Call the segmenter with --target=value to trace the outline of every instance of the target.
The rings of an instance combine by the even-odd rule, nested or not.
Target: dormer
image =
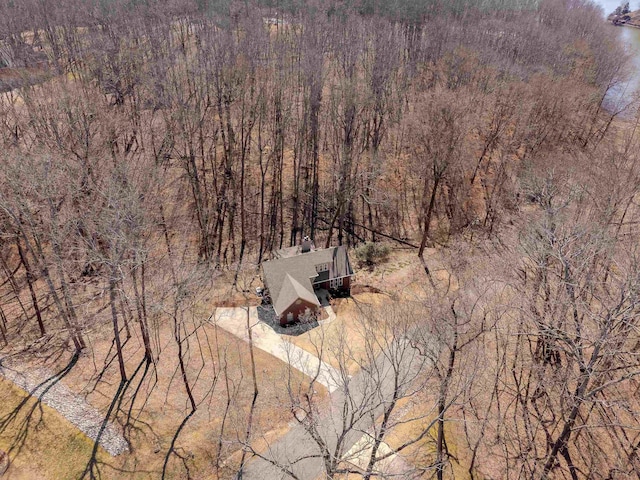
[[[327,263],[320,263],[322,264],[317,264],[315,267],[317,273],[321,273],[329,270],[329,264]]]

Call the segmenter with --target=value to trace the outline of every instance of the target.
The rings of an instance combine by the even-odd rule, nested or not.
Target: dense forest
[[[104,407],[105,421],[121,424],[131,449],[124,461],[101,457],[96,443],[77,476],[119,478],[147,462],[148,478],[233,478],[254,457],[267,458],[255,441],[269,442],[273,426],[298,421],[319,446],[327,479],[349,473],[360,478],[380,478],[376,465],[388,457],[377,448],[398,427],[415,396],[435,408],[419,418],[429,422],[392,451],[413,467],[399,478],[631,478],[640,475],[638,407],[640,275],[637,264],[638,120],[634,98],[608,105],[609,95],[626,79],[627,55],[596,5],[587,0],[192,0],[0,0],[0,365],[37,360],[63,372],[53,376],[89,385],[82,393]],[[399,350],[410,331],[423,362],[409,375],[398,367],[393,401],[372,393],[368,400],[386,408],[373,422],[375,445],[365,466],[345,466],[340,443],[330,452],[312,416],[327,398],[283,367],[256,368],[259,352],[204,329],[221,292],[236,303],[251,296],[260,264],[276,249],[299,244],[306,235],[322,246],[379,242],[409,251],[422,270],[426,298],[409,300],[395,293],[395,303],[377,311],[362,308],[363,328],[384,328],[384,351]],[[149,399],[159,390],[178,399],[165,431],[154,424],[163,410]],[[460,286],[454,291],[439,286],[426,252],[433,252]],[[32,426],[25,421],[7,451],[18,456]],[[369,415],[372,405],[344,400],[343,413]],[[0,413],[0,432],[15,432],[15,411]],[[207,429],[206,442],[194,434],[195,424]],[[284,475],[297,479],[291,466],[277,465]],[[361,366],[376,364],[373,346]],[[280,395],[273,383],[290,376]],[[307,409],[303,420],[292,408]],[[147,460],[150,450],[162,458]]]

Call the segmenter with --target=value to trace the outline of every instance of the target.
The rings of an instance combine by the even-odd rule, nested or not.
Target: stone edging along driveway
[[[79,395],[71,391],[58,379],[51,372],[41,368],[30,368],[20,371],[14,365],[10,367],[3,363],[0,357],[0,377],[4,378],[55,410],[88,437],[95,441],[102,426],[103,416],[99,411],[90,405]],[[118,428],[114,424],[108,423],[100,439],[100,446],[112,456],[117,456],[129,450],[128,444]]]
[[[314,355],[284,339],[266,324],[259,320],[257,307],[248,307],[249,313],[249,324],[251,329],[254,346],[272,355],[312,378],[317,375],[316,381],[324,386],[331,392],[335,391],[339,385],[340,374],[335,368],[319,359]],[[247,307],[238,307],[232,308],[226,307],[217,309],[209,321],[248,343],[249,339],[247,327]]]

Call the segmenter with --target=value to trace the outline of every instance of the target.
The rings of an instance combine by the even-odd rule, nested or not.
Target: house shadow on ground
[[[298,336],[307,332],[319,326],[318,320],[309,321],[311,322],[290,324],[286,326],[281,326],[277,317],[271,305],[262,305],[257,307],[258,319],[273,329],[277,334],[282,335]]]
[[[330,299],[331,297],[329,293],[326,289],[319,289],[315,291],[319,302],[322,307],[326,307],[330,306]]]

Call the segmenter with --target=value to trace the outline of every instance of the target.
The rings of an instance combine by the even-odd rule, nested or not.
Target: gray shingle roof
[[[319,250],[314,250],[310,252],[289,257],[268,261],[262,264],[265,285],[269,291],[276,314],[280,315],[298,299],[303,299],[315,305],[319,305],[317,298],[313,290],[312,282],[353,275],[353,270],[349,261],[346,248],[342,246]],[[322,272],[320,278],[316,270],[316,264],[329,264],[329,271],[326,277],[326,272]]]
[[[283,284],[277,299],[274,302],[274,308],[276,313],[280,314],[286,310],[290,306],[299,299],[305,300],[313,305],[320,306],[320,304],[314,292],[301,284],[294,278],[290,274],[286,274]],[[309,283],[308,278],[306,283]]]

